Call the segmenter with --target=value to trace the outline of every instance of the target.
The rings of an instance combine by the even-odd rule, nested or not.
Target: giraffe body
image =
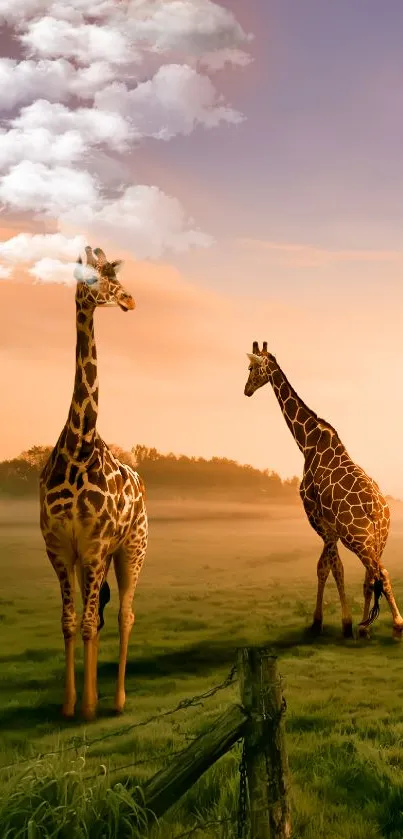
[[[62,629],[65,641],[66,673],[63,712],[65,716],[74,716],[76,700],[74,649],[78,622],[75,607],[75,582],[77,578],[83,601],[81,633],[84,644],[84,685],[82,707],[84,717],[89,720],[95,715],[97,702],[97,660],[99,631],[103,625],[103,610],[110,597],[107,577],[112,558],[118,586],[120,605],[119,615],[120,647],[119,667],[115,701],[116,711],[122,711],[125,703],[125,672],[129,637],[134,621],[132,603],[139,574],[146,554],[148,531],[144,484],[138,474],[128,466],[119,462],[97,432],[98,387],[93,317],[96,306],[118,305],[125,310],[134,308],[134,302],[116,279],[117,263],[107,263],[103,251],[87,249],[87,262],[93,269],[93,282],[78,282],[76,297],[76,323],[77,327],[76,372],[72,402],[67,421],[40,477],[40,523],[49,559],[59,579],[62,601]]]
[[[308,520],[315,532],[323,539],[324,545],[317,567],[318,584],[317,599],[312,629],[321,631],[323,619],[323,595],[326,582],[331,570],[335,580],[341,603],[343,632],[346,637],[352,637],[352,616],[345,595],[343,566],[337,548],[338,541],[357,555],[365,567],[364,594],[364,612],[359,631],[362,636],[368,636],[368,628],[379,613],[379,597],[384,593],[392,613],[394,638],[400,639],[403,631],[403,620],[395,601],[389,576],[381,561],[389,530],[390,516],[388,505],[377,484],[350,457],[334,428],[305,405],[290,384],[273,355],[267,352],[267,343],[260,352],[255,341],[252,354],[248,354],[250,361],[249,374],[244,393],[249,397],[259,388],[270,381],[286,422],[304,457],[304,468],[300,494]],[[373,592],[375,596],[374,608],[369,611]]]

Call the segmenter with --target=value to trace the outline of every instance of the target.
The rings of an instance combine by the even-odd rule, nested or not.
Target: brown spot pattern
[[[121,286],[112,267],[100,287],[94,288],[78,282],[76,297],[76,370],[72,400],[66,424],[40,478],[41,528],[49,559],[59,579],[62,603],[62,631],[67,640],[74,637],[77,627],[74,585],[76,569],[83,597],[81,632],[83,640],[88,641],[97,635],[99,620],[99,594],[113,557],[119,586],[121,631],[133,623],[132,603],[138,577],[147,550],[148,526],[143,483],[137,473],[117,460],[97,432],[98,390],[93,314],[95,306],[107,302],[111,295],[127,294]],[[72,694],[66,703],[74,703]]]
[[[338,540],[357,555],[365,567],[364,606],[363,623],[368,621],[370,601],[368,591],[374,581],[382,579],[384,592],[392,613],[394,628],[401,633],[403,629],[403,619],[397,607],[389,577],[381,561],[389,530],[390,516],[388,505],[377,484],[351,459],[334,428],[305,405],[288,381],[273,355],[259,351],[258,344],[254,342],[253,354],[260,356],[260,363],[252,362],[244,392],[249,396],[267,383],[271,384],[287,424],[304,457],[304,471],[299,491],[309,522],[324,542],[324,548],[318,563],[318,589],[316,609],[314,615],[314,625],[321,625],[323,614],[323,592],[328,573],[332,571],[340,596],[343,626],[351,628],[351,613],[346,601],[344,589],[344,570],[336,548]]]

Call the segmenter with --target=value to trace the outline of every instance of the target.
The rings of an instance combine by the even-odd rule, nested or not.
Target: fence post
[[[284,727],[282,717],[284,707],[279,676],[277,670],[277,658],[264,649],[247,647],[238,651],[238,668],[242,703],[251,718],[245,729],[245,754],[249,793],[250,811],[251,839],[291,839],[291,822],[288,798],[288,764],[285,745]]]

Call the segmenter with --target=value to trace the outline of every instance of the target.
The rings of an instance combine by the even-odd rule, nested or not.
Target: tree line
[[[247,494],[291,502],[297,498],[299,482],[297,476],[283,481],[276,472],[269,470],[260,470],[248,465],[242,465],[231,459],[216,457],[209,459],[194,456],[176,455],[172,453],[163,454],[154,448],[136,444],[129,453],[116,445],[110,445],[112,452],[123,462],[137,469],[144,480],[148,491],[166,491],[166,495],[179,494],[192,494],[211,491],[242,495]],[[0,494],[4,496],[17,497],[37,496],[39,475],[51,452],[53,447],[36,445],[13,459],[0,462]]]

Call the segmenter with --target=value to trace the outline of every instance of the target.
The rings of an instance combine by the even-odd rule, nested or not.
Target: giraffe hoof
[[[323,629],[323,625],[322,620],[318,619],[314,619],[314,620],[310,628],[310,632],[314,635],[318,635],[322,633]]]
[[[123,695],[119,695],[115,697],[114,708],[116,714],[119,715],[123,713],[125,707],[126,697],[124,693]]]
[[[367,627],[359,626],[358,630],[358,634],[360,638],[369,640],[371,638],[370,631]]]
[[[401,626],[394,626],[392,635],[393,639],[394,639],[399,642],[402,640],[403,626],[403,625]]]
[[[349,622],[343,624],[343,637],[347,639],[348,638],[353,638],[353,631],[352,624],[353,623]]]
[[[74,718],[75,714],[75,706],[70,704],[69,704],[64,703],[62,707],[61,711],[63,718],[67,719],[71,719]]]
[[[88,707],[82,708],[82,716],[84,720],[89,722],[94,720],[96,716],[96,708],[95,706],[93,707]]]

